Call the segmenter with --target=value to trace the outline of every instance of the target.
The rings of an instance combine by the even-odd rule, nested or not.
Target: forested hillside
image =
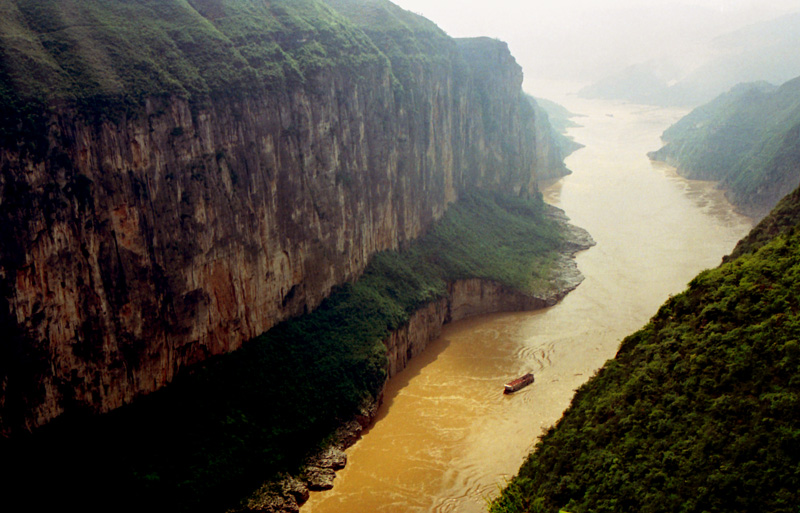
[[[797,229],[800,192],[795,191],[738,246],[735,254],[719,267],[702,273],[691,282],[687,291],[670,299],[643,329],[622,341],[618,354],[579,390],[562,419],[546,433],[500,498],[491,505],[492,513],[533,511],[638,512],[796,512],[800,501],[800,257],[800,233]]]
[[[746,213],[761,218],[774,207],[778,200],[800,184],[800,79],[795,79],[777,88],[765,83],[743,84],[703,106],[696,109],[662,134],[665,147],[649,155],[652,159],[666,162],[677,167],[680,174],[689,178],[716,180],[727,190],[729,199]]]

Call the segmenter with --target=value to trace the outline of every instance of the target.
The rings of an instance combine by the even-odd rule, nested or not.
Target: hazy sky
[[[703,45],[713,37],[756,22],[769,20],[788,13],[800,11],[800,0],[492,0],[392,0],[397,4],[432,20],[453,37],[484,36],[496,37],[507,42],[526,74],[525,89],[535,94],[536,83],[545,79],[584,82],[593,81],[632,64],[672,54],[688,57],[687,62],[699,57]]]

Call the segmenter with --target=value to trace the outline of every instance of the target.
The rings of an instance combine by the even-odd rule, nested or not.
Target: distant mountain
[[[680,174],[689,178],[719,180],[722,187],[726,189],[730,200],[746,213],[758,217],[763,216],[785,195],[800,184],[800,77],[786,83],[779,88],[763,82],[739,85],[711,102],[696,109],[665,131],[662,138],[666,146],[649,154],[651,159],[663,161],[675,166]]]
[[[669,60],[654,60],[627,67],[620,72],[607,77],[582,89],[578,93],[580,97],[616,100],[624,100],[637,103],[650,104],[681,105],[681,101],[669,101],[665,99],[669,96],[669,83],[679,72],[677,67]]]
[[[624,100],[642,103],[670,106],[695,106],[709,101],[740,82],[764,81],[783,83],[800,74],[800,12],[753,25],[716,38],[709,42],[708,56],[697,66],[687,69],[686,56],[671,56],[634,65],[586,87],[578,92],[582,97]]]
[[[547,113],[551,126],[559,133],[566,134],[566,129],[581,126],[572,119],[582,115],[571,112],[562,105],[550,100],[542,98],[535,98],[536,103]]]

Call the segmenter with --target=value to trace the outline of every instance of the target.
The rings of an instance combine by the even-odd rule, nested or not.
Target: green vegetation
[[[91,119],[116,116],[123,112],[137,112],[146,98],[156,96],[177,96],[201,103],[210,97],[238,96],[270,89],[280,90],[287,84],[312,80],[320,70],[334,69],[359,76],[364,66],[388,67],[388,62],[363,33],[320,0],[275,0],[268,2],[253,0],[160,0],[63,2],[56,0],[3,0],[3,19],[0,23],[0,113],[5,115],[0,123],[4,137],[25,139],[24,126],[31,116],[21,107],[32,104],[40,115],[47,104],[71,104]]]
[[[586,384],[580,388],[563,418],[540,439],[535,450],[490,509],[495,513],[568,510],[574,512],[746,512],[759,511],[797,513],[800,502],[800,282],[800,236],[795,215],[791,224],[775,219],[786,212],[798,212],[798,190],[754,232],[760,234],[739,247],[738,255],[714,270],[705,271],[692,281],[687,291],[670,299],[645,328],[624,340],[615,359],[611,360]]]
[[[469,278],[482,278],[496,281],[515,289],[535,294],[541,284],[550,278],[550,265],[553,260],[554,252],[560,245],[561,238],[557,224],[543,216],[543,204],[541,200],[532,201],[501,194],[475,193],[453,204],[431,234],[423,238],[409,252],[409,257],[425,266],[436,268],[443,280],[450,281]]]
[[[446,68],[454,65],[461,65],[454,41],[430,20],[405,10],[387,0],[324,0],[361,29],[391,62],[396,94],[408,93],[409,87],[433,64],[442,65]]]
[[[676,166],[681,174],[690,178],[717,180],[729,191],[729,196],[734,203],[752,215],[761,216],[768,212],[782,197],[794,189],[800,181],[796,171],[800,158],[800,148],[797,143],[800,132],[800,79],[795,79],[778,88],[762,83],[740,85],[706,105],[695,110],[664,132],[663,139],[666,144],[663,148],[650,154],[651,158],[665,161]]]
[[[321,445],[341,421],[351,418],[380,391],[385,380],[385,348],[381,341],[424,303],[444,296],[449,280],[473,277],[492,279],[528,291],[547,278],[549,255],[562,244],[557,224],[544,215],[541,198],[528,200],[485,192],[468,196],[455,203],[429,233],[403,252],[388,251],[375,255],[362,277],[337,289],[314,313],[283,323],[231,354],[217,357],[178,377],[173,384],[137,403],[97,418],[64,418],[31,437],[0,445],[4,463],[17,472],[3,484],[5,500],[11,503],[33,481],[60,505],[79,504],[85,509],[150,509],[153,504],[166,511],[217,510],[234,502],[277,473],[297,470],[307,452]]]
[[[389,70],[399,93],[426,64],[451,62],[457,54],[453,40],[431,22],[384,0],[270,0],[147,0],[125,1],[88,0],[72,3],[55,0],[2,0],[3,18],[0,24],[0,131],[6,147],[28,139],[28,132],[46,133],[46,108],[51,105],[72,105],[91,120],[118,117],[121,113],[137,114],[148,97],[173,96],[201,103],[212,97],[237,97],[269,90],[282,91],[289,85],[300,83],[322,88],[321,71],[358,77],[368,69]]]
[[[739,242],[730,256],[724,258],[724,261],[730,261],[744,254],[752,253],[779,235],[785,234],[793,230],[800,222],[800,187],[781,200],[770,213],[755,226],[751,232]]]

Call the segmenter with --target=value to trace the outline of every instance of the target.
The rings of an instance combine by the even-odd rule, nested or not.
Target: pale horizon
[[[517,0],[500,0],[490,3],[474,0],[444,0],[433,2],[426,0],[395,0],[397,5],[428,18],[453,37],[488,36],[508,42],[511,51],[525,71],[525,90],[536,95],[537,86],[546,83],[586,84],[637,63],[678,55],[682,65],[688,68],[700,62],[708,51],[708,43],[715,37],[755,24],[800,11],[800,3],[796,0],[779,0],[767,2],[755,0],[637,0],[548,0],[533,2]]]

